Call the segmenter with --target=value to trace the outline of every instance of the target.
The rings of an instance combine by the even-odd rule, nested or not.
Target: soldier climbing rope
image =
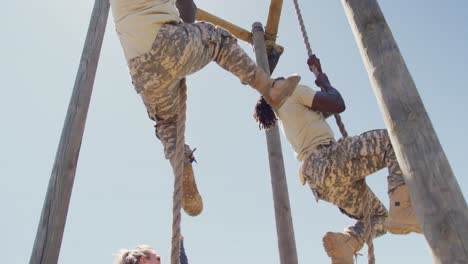
[[[364,199],[363,207],[365,211],[363,213],[364,217],[365,229],[365,236],[366,242],[368,246],[368,264],[375,264],[374,248],[373,241],[373,232],[371,226],[371,209],[372,209],[369,205],[369,200],[371,194],[368,189],[365,180],[362,180],[362,194],[365,195]],[[322,68],[318,69],[313,65],[309,63],[310,59],[314,56],[308,36],[304,22],[300,6],[298,0],[293,0],[294,5],[296,13],[307,52],[309,58],[308,61],[309,68],[314,74],[316,78],[322,72]],[[341,133],[344,138],[348,137],[348,134],[343,123],[340,115],[335,113],[334,117]]]
[[[398,155],[404,157],[402,161],[408,177],[414,180],[410,187],[412,194],[417,188],[417,195],[412,195],[416,199],[419,216],[435,216],[434,213],[446,216],[444,219],[428,217],[424,221],[424,226],[430,235],[426,237],[433,251],[434,258],[445,263],[454,263],[458,260],[466,260],[466,239],[448,240],[439,239],[439,230],[445,230],[445,237],[458,237],[457,230],[448,226],[466,227],[466,217],[453,217],[457,215],[466,216],[466,204],[428,118],[407,68],[382,14],[380,8],[375,0],[361,1],[342,0],[343,4],[354,29],[360,48],[371,51],[362,55],[368,63],[367,67],[375,89],[379,93],[378,99],[388,123],[392,125],[391,136],[397,146]],[[55,161],[30,261],[31,264],[50,264],[57,263],[74,179],[79,152],[95,74],[109,9],[109,0],[96,0],[74,88]],[[177,115],[177,134],[175,155],[171,159],[176,177],[174,187],[174,214],[173,229],[175,234],[180,232],[180,201],[181,194],[180,181],[183,164],[183,136],[184,126],[180,125],[184,119],[184,115]],[[294,1],[309,57],[312,53],[297,0]],[[416,109],[417,114],[410,121],[406,118],[394,119],[402,116],[395,105],[403,105],[411,112]],[[382,56],[376,49],[382,43],[376,41],[385,42],[390,49],[386,51],[389,59],[381,66]],[[408,122],[424,131],[424,136],[406,133]],[[433,149],[430,161],[420,157],[421,150]],[[339,116],[335,116],[343,137],[348,136]],[[372,248],[372,231],[365,231],[370,251]],[[433,171],[442,171],[443,181],[433,175]],[[272,1],[272,6],[281,6],[282,1]],[[376,27],[367,25],[378,25],[379,31],[367,32]],[[375,64],[380,66],[378,74],[373,71]],[[180,89],[180,97],[184,99],[185,89]],[[398,79],[398,82],[389,83],[390,77]],[[271,82],[264,76],[262,84]],[[398,96],[388,96],[395,92]],[[185,107],[180,105],[178,112]],[[369,253],[369,262],[373,261]],[[178,259],[172,258],[172,264]],[[314,75],[319,73],[315,68]],[[369,211],[366,217],[368,223]],[[182,99],[179,104],[184,104]],[[172,251],[177,251],[175,246]]]

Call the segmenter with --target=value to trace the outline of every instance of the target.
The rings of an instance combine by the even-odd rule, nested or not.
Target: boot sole
[[[184,175],[182,184],[183,190],[183,194],[182,207],[186,213],[190,216],[196,216],[200,214],[203,210],[203,203],[201,195],[199,194],[195,179],[193,172],[193,169],[186,166],[184,169]]]
[[[335,233],[331,232],[327,232],[325,236],[324,236],[322,240],[324,248],[328,256],[331,258],[332,264],[353,264],[354,262],[354,256],[349,257],[352,259],[349,259],[345,256],[338,257],[336,256],[338,252],[333,252],[340,249],[341,248],[335,246],[344,241],[337,240],[336,237]],[[359,246],[359,247],[356,251],[356,252],[360,250],[363,246]],[[354,252],[353,255],[355,254]]]
[[[327,232],[325,236],[324,236],[322,240],[324,248],[326,252],[329,257],[332,257],[331,254],[334,249],[334,240],[332,236],[333,235],[331,232]]]
[[[418,226],[409,224],[397,223],[389,223],[385,222],[384,225],[386,230],[391,233],[394,234],[401,235],[408,234],[412,232],[422,234],[422,229]]]
[[[334,245],[337,243],[333,237],[333,233],[331,232],[327,232],[325,236],[324,236],[322,240],[324,248],[327,254],[331,259],[332,260],[332,264],[353,264],[353,261],[349,262],[344,261],[340,260],[333,259],[333,251],[336,249]]]

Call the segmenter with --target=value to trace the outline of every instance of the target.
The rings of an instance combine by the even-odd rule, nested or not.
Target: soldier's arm
[[[311,104],[311,110],[322,112],[325,117],[327,117],[333,114],[337,114],[343,112],[346,108],[344,101],[339,91],[334,88],[330,83],[327,76],[323,73],[320,73],[317,77],[316,84],[323,90],[316,93],[313,100]]]
[[[176,6],[178,9],[180,14],[180,18],[186,23],[193,23],[195,20],[197,7],[193,0],[177,0],[176,2]]]
[[[325,118],[326,118],[334,114],[340,113],[344,111],[346,107],[343,99],[340,93],[331,85],[327,75],[323,73],[320,61],[315,55],[312,55],[307,61],[308,66],[312,72],[318,72],[318,74],[315,83],[317,86],[321,88],[321,91],[316,93],[311,104],[311,109],[315,111],[321,112]]]

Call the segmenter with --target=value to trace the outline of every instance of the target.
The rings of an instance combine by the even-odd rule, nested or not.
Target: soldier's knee
[[[228,31],[223,28],[219,27],[216,27],[215,29],[219,35],[223,38],[230,38],[235,40],[236,38]]]
[[[220,36],[220,39],[223,46],[236,45],[237,45],[237,38],[234,37],[231,33],[220,27],[216,27],[217,34]]]
[[[363,133],[363,135],[374,135],[372,136],[380,138],[383,137],[388,137],[388,131],[385,129],[373,129],[375,130],[370,130],[366,132]]]
[[[387,129],[381,129],[379,130],[382,135],[382,137],[384,137],[388,138],[389,136],[388,137],[388,133]]]

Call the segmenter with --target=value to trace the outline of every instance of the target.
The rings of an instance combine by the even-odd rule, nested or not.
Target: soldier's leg
[[[389,191],[394,189],[399,186],[404,184],[404,180],[400,168],[398,164],[386,130],[373,130],[354,137],[343,138],[329,147],[323,149],[318,153],[303,163],[302,171],[305,176],[309,175],[314,177],[313,181],[315,185],[332,188],[347,185],[363,179],[369,175],[383,168],[387,167],[389,171],[388,182],[388,187]],[[313,163],[313,165],[307,163]]]
[[[183,79],[175,86],[171,85],[161,94],[157,94],[148,89],[141,92],[142,97],[148,112],[150,118],[156,121],[156,136],[162,143],[164,147],[164,152],[167,159],[170,159],[175,152],[177,131],[178,107],[178,102],[179,98],[178,94],[171,94],[172,91],[178,91],[181,89],[186,89],[185,79]],[[203,207],[203,202],[198,190],[195,179],[193,170],[192,163],[195,160],[192,149],[187,145],[185,145],[185,159],[182,184],[183,197],[182,200],[182,207],[187,214],[193,216],[199,215],[202,211]]]
[[[341,207],[344,211],[358,219],[362,218],[358,211],[352,209],[359,209],[360,204],[350,204],[352,203],[361,203],[356,197],[364,194],[355,185],[360,185],[363,179],[367,176],[387,166],[389,170],[388,182],[390,191],[405,183],[401,171],[395,158],[394,152],[387,134],[386,130],[373,130],[354,137],[342,139],[336,143],[309,158],[303,165],[303,173],[308,179],[312,189],[320,193],[320,198],[325,197],[331,202]],[[335,198],[345,193],[345,189],[349,189],[348,197],[352,197],[352,199],[344,199],[347,203],[339,205],[339,199]]]
[[[248,84],[259,92],[271,107],[278,109],[295,88],[300,80],[300,76],[291,76],[286,79],[273,81],[262,69],[258,68],[254,62],[237,43],[237,39],[228,32],[223,29],[218,27],[214,27],[210,24],[203,23],[198,25],[204,30],[208,32],[208,43],[211,43],[210,47],[213,51],[213,60],[224,69],[232,73],[240,79],[243,84]]]
[[[210,61],[214,61],[223,68],[238,77],[243,84],[248,84],[259,92],[272,107],[279,108],[282,104],[295,88],[300,80],[300,76],[291,76],[286,79],[273,81],[264,71],[257,67],[255,63],[244,51],[237,43],[237,39],[228,32],[220,27],[216,27],[208,23],[199,22],[194,24],[188,24],[185,26],[189,29],[196,28],[195,32],[200,32],[201,36],[201,43],[206,48],[202,49],[206,52],[202,57],[206,60],[208,56]],[[188,74],[200,69],[196,64]]]
[[[149,89],[143,90],[140,94],[144,103],[150,119],[156,121],[155,128],[156,137],[160,140],[163,145],[166,159],[170,159],[175,152],[176,137],[177,133],[178,107],[179,97],[178,90],[179,84],[171,84],[168,88],[160,92],[155,89]]]
[[[302,172],[308,181],[311,188],[319,198],[334,204],[341,208],[342,211],[349,216],[359,220],[355,225],[346,229],[343,233],[327,232],[323,239],[323,244],[328,256],[332,259],[332,263],[337,263],[352,264],[354,255],[357,252],[362,248],[365,240],[365,226],[362,221],[364,213],[367,208],[364,208],[364,199],[368,199],[368,204],[371,214],[371,227],[374,237],[379,236],[385,233],[383,223],[387,215],[387,211],[383,205],[364,183],[363,178],[368,175],[382,168],[384,162],[377,162],[371,163],[372,159],[366,158],[356,159],[357,154],[348,152],[357,152],[365,157],[369,147],[367,143],[360,145],[364,146],[351,148],[358,141],[358,137],[343,139],[308,158],[303,164]],[[354,175],[347,174],[354,171]],[[369,190],[369,196],[366,195]]]
[[[141,95],[147,111],[150,118],[156,122],[156,134],[164,146],[165,155],[168,160],[174,154],[175,148],[176,124],[178,116],[179,95],[180,89],[185,83],[184,75],[187,66],[180,64],[181,57],[187,56],[182,52],[190,44],[189,39],[185,37],[185,31],[176,25],[166,24],[160,29],[156,38],[153,44],[153,48],[147,53],[129,61],[129,67],[133,84],[137,92]]]
[[[250,83],[254,80],[257,67],[254,61],[238,46],[237,41],[230,33],[223,29],[215,26],[209,23],[201,22],[190,24],[166,24],[160,29],[150,52],[135,59],[130,62],[139,61],[139,64],[144,64],[138,69],[131,69],[132,76],[141,74],[149,71],[157,74],[156,79],[162,79],[179,80],[186,76],[199,71],[209,63],[213,61],[217,62],[220,66],[237,76],[243,83]],[[141,89],[150,88],[140,76],[141,83],[136,84]]]
[[[177,106],[179,98],[178,95],[170,96],[170,94],[162,100],[159,96],[144,91],[141,93],[151,119],[156,120],[156,135],[163,144],[166,158],[169,159],[174,154],[176,145],[175,146],[177,129],[176,123],[179,115]],[[202,196],[199,193],[193,171],[192,163],[195,159],[193,155],[193,150],[187,145],[185,145],[185,159],[182,186],[183,194],[182,206],[185,212],[192,216],[198,215],[202,212],[203,206]],[[184,77],[177,85],[178,88],[170,87],[167,91],[186,89],[186,82]]]
[[[328,256],[332,259],[332,263],[352,264],[354,255],[362,248],[366,239],[366,224],[363,220],[363,214],[370,210],[371,215],[370,222],[373,238],[380,236],[385,234],[384,224],[387,215],[387,211],[383,205],[367,186],[363,181],[358,181],[349,186],[338,188],[333,192],[326,192],[322,193],[318,191],[320,198],[336,205],[341,208],[342,212],[354,218],[359,219],[354,225],[345,229],[343,233],[337,232],[327,232],[323,239],[323,244]],[[370,208],[364,208],[364,199],[368,199],[367,204]]]
[[[178,80],[203,68],[211,61],[216,61],[221,67],[236,75],[244,83],[248,84],[257,90],[267,101],[271,106],[278,108],[292,92],[300,80],[300,76],[292,76],[284,80],[273,81],[266,73],[259,69],[249,56],[238,46],[237,41],[231,34],[223,29],[208,23],[199,22],[191,24],[166,24],[160,29],[150,52],[135,59],[130,62],[140,64],[140,67],[131,67],[131,75],[137,77],[147,72],[152,72],[158,76],[150,76],[146,78],[173,80]],[[155,89],[152,85],[148,85],[144,78],[139,77],[140,83],[134,81],[138,92],[144,89]]]
[[[198,71],[219,56],[224,58],[225,48],[224,42],[228,38],[235,42],[231,35],[225,31],[205,23],[196,24],[167,24],[160,29],[152,48],[148,53],[131,60],[129,64],[133,83],[137,91],[141,95],[149,115],[156,123],[156,134],[164,146],[164,152],[167,160],[174,154],[176,137],[176,124],[178,116],[179,92],[181,86],[185,86],[185,76]],[[184,169],[184,180],[183,184],[184,194],[183,206],[188,215],[198,215],[202,209],[202,204],[193,175],[193,170],[190,162],[186,162]],[[235,64],[239,67],[230,69],[239,75],[243,81],[250,82],[248,75],[256,74],[251,68],[256,66],[245,53],[239,52],[240,48],[236,47],[240,58],[231,58],[237,62],[243,61],[248,63]]]
[[[203,39],[211,53],[211,59],[224,69],[232,73],[240,79],[244,83],[250,84],[254,81],[256,72],[259,70],[254,62],[237,43],[237,39],[234,37],[227,31],[222,28],[213,26],[212,24],[201,22],[201,23],[194,24],[201,30]]]
[[[325,180],[331,186],[340,186],[344,184],[358,180],[384,167],[388,167],[388,191],[390,198],[390,209],[389,216],[385,224],[387,230],[395,234],[406,234],[412,232],[421,233],[422,231],[416,217],[402,173],[386,130],[373,130],[352,138],[346,139],[338,143],[346,153],[343,161],[339,158],[341,151],[334,152],[337,155],[331,158],[339,161],[331,167],[340,168],[345,167],[347,170],[336,170],[336,174],[341,180],[335,181],[333,176],[329,177]],[[352,177],[341,177],[349,174]],[[347,164],[346,159],[352,161]],[[344,173],[340,177],[340,171]]]
[[[399,166],[393,162],[390,157],[394,156],[393,151],[386,130],[373,130],[360,135],[341,139],[337,142],[328,147],[322,149],[317,153],[311,156],[307,160],[303,162],[302,173],[307,179],[312,189],[320,193],[320,198],[325,197],[330,200],[341,200],[333,198],[342,195],[342,191],[348,189],[346,197],[354,197],[342,208],[360,208],[358,204],[350,204],[360,202],[357,196],[361,195],[363,189],[357,188],[365,177],[385,167],[389,167],[392,173],[389,177],[394,185],[401,184],[397,177],[402,180],[401,172],[398,173]],[[359,212],[347,209],[349,214],[354,215],[358,217]]]
[[[178,109],[180,88],[185,85],[185,76],[190,73],[202,68],[210,61],[209,54],[204,47],[200,32],[185,24],[167,24],[161,27],[150,51],[143,55],[133,59],[129,63],[130,73],[136,90],[141,96],[151,119],[156,120],[156,134],[163,144],[166,158],[169,159],[173,154],[175,146],[176,124],[178,116]]]
[[[363,220],[365,214],[368,210],[371,214],[371,224],[374,237],[377,237],[385,234],[384,223],[387,216],[387,210],[380,200],[378,198],[370,189],[367,185],[363,187],[364,181],[359,181],[350,185],[326,191],[321,189],[317,190],[320,199],[327,201],[339,207],[343,213],[357,220],[357,222],[352,226],[345,229],[345,233],[348,233],[352,235],[362,244],[365,240],[364,228],[365,228]],[[364,199],[368,199],[367,204],[370,208],[364,208]],[[366,195],[368,191],[370,195]]]

